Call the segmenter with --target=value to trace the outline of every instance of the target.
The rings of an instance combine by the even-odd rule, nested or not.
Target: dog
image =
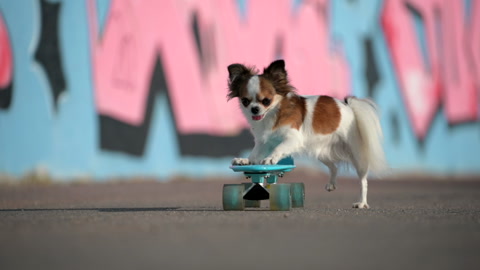
[[[337,165],[344,164],[353,165],[361,182],[361,190],[360,201],[353,203],[353,208],[369,208],[367,201],[367,193],[368,187],[367,176],[369,172],[380,172],[387,168],[382,147],[383,133],[381,127],[376,104],[368,99],[361,99],[354,97],[347,97],[342,101],[329,96],[301,96],[297,94],[295,89],[290,83],[285,66],[284,60],[276,60],[263,70],[263,75],[255,68],[236,63],[228,66],[228,91],[227,100],[238,98],[242,112],[250,124],[255,144],[248,158],[233,158],[232,165],[266,164],[265,165],[275,164],[285,157],[305,154],[314,157],[326,165],[330,172],[330,178],[325,188],[328,192],[336,189]]]

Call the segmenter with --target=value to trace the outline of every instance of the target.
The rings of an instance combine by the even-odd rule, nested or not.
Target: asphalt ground
[[[0,185],[0,269],[270,269],[480,269],[480,178],[455,178],[403,177],[385,180],[373,180],[369,182],[369,202],[371,209],[354,209],[350,206],[357,200],[360,190],[358,180],[346,178],[339,179],[337,190],[329,193],[322,189],[327,181],[327,175],[297,170],[283,177],[280,182],[304,182],[306,186],[306,201],[304,209],[295,209],[289,212],[273,212],[268,210],[268,200],[259,209],[236,212],[222,211],[222,187],[224,183],[243,182],[241,178],[236,179],[157,182],[153,181],[130,181],[122,182],[37,185],[39,184]]]

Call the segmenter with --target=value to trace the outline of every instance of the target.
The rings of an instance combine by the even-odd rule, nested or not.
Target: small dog
[[[288,156],[298,154],[307,154],[321,161],[330,169],[330,179],[325,188],[328,192],[336,189],[337,163],[345,162],[354,166],[361,181],[361,192],[360,201],[353,204],[353,208],[369,208],[367,201],[367,175],[369,171],[381,172],[385,167],[385,161],[382,146],[383,137],[376,106],[373,101],[348,96],[343,102],[328,96],[301,96],[296,93],[294,88],[289,81],[283,60],[278,60],[271,63],[260,75],[254,67],[247,67],[241,64],[233,64],[228,66],[229,77],[228,84],[228,99],[239,98],[241,108],[251,127],[255,142],[254,147],[248,158],[236,158],[232,160],[232,165],[265,164],[275,164],[282,159]]]

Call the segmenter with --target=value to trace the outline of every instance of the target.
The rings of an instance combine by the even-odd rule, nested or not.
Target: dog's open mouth
[[[257,121],[261,120],[264,116],[265,115],[253,115],[252,118],[253,120]]]

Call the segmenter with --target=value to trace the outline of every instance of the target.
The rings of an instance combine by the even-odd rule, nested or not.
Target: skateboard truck
[[[269,191],[265,187],[265,181],[269,185],[277,183],[278,177],[283,177],[284,173],[282,172],[275,173],[265,172],[246,172],[245,170],[244,174],[246,175],[247,179],[251,179],[252,184],[244,191],[243,199],[248,200],[269,200]]]

